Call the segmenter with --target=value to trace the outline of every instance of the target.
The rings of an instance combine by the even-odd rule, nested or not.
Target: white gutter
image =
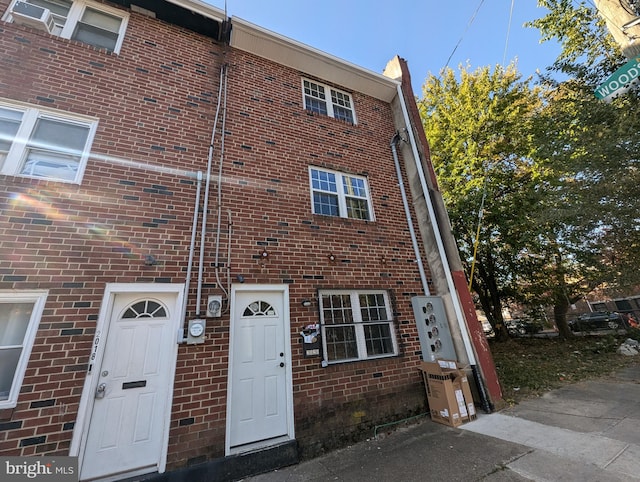
[[[463,342],[469,361],[470,365],[476,365],[476,359],[466,325],[462,310],[453,279],[437,222],[435,212],[424,173],[412,127],[401,87],[398,84],[397,91],[406,125],[413,155],[415,159],[418,174],[421,184],[428,210],[438,250],[443,266],[448,287],[451,293],[453,305]]]

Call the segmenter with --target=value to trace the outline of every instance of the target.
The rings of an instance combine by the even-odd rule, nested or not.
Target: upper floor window
[[[319,294],[323,347],[325,359],[328,363],[333,363],[391,356],[398,354],[398,348],[394,333],[393,323],[388,295],[386,291],[363,291],[321,290]]]
[[[96,127],[97,121],[58,112],[41,110],[32,106],[18,105],[0,101],[0,174],[14,175],[77,183],[81,180]]]
[[[129,15],[123,11],[87,0],[14,0],[2,19],[31,26],[65,38],[79,41],[115,52],[119,52]]]
[[[47,293],[40,291],[22,291],[4,292],[0,291],[0,367],[0,408],[15,408],[40,319],[43,311]]]
[[[367,179],[364,177],[341,173],[312,167],[310,173],[313,213],[325,215],[372,221],[373,217]]]
[[[303,79],[304,104],[306,109],[323,115],[327,115],[331,117],[355,124],[355,115],[351,96],[348,94],[319,83],[305,79]]]

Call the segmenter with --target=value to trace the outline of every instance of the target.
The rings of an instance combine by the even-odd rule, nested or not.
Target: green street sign
[[[595,90],[596,97],[605,101],[609,101],[615,97],[628,91],[638,80],[640,76],[640,57],[631,60],[617,70],[599,86]]]

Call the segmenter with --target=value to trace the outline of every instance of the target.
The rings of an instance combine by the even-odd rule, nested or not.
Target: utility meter
[[[189,321],[188,325],[187,344],[198,344],[204,342],[205,337],[206,319],[194,319]]]
[[[222,311],[222,295],[212,295],[208,297],[207,306],[207,317],[221,317]]]
[[[417,325],[423,360],[431,363],[437,359],[453,360],[457,359],[445,310],[443,298],[435,296],[416,296],[411,299],[415,318]]]

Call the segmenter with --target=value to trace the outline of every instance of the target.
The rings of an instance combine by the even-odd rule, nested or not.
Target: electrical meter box
[[[188,321],[187,338],[187,344],[199,344],[204,343],[205,339],[206,321],[205,319],[194,319]]]
[[[222,295],[210,295],[208,298],[207,304],[206,317],[221,317],[222,309]]]
[[[457,359],[449,325],[444,307],[444,303],[442,297],[432,296],[417,296],[412,298],[412,304],[414,315],[417,325],[422,354],[423,361],[429,362],[433,362],[439,359],[453,360]]]

